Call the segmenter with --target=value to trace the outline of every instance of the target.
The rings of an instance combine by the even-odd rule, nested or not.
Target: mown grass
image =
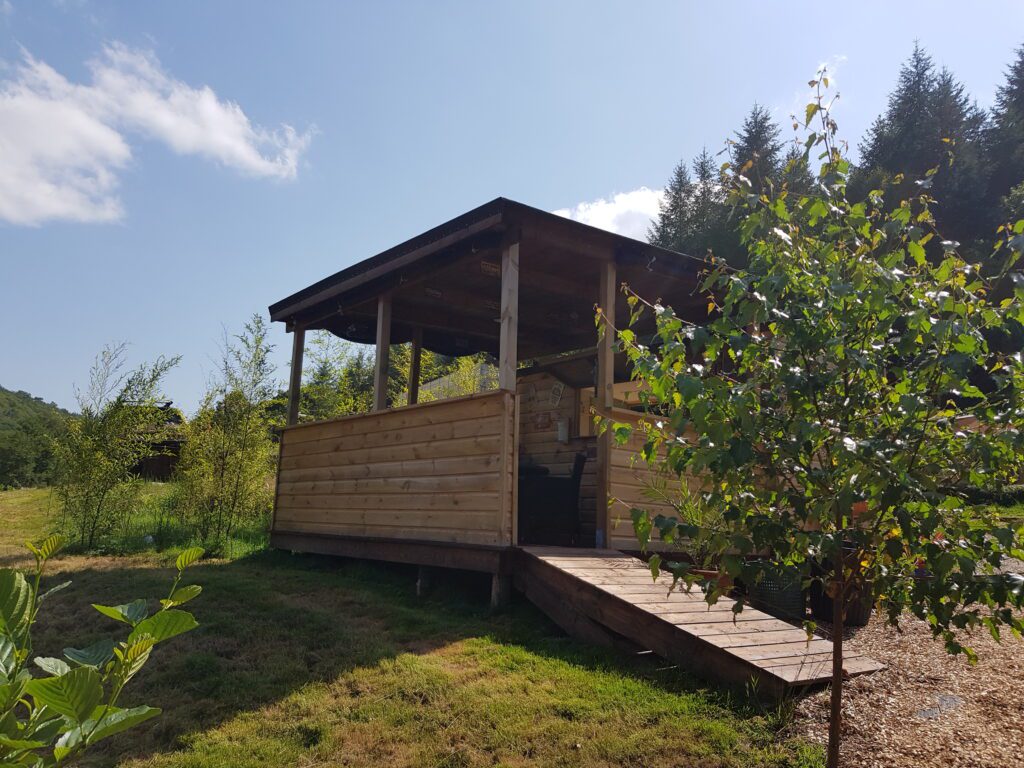
[[[231,560],[206,561],[190,572],[190,579],[203,585],[204,593],[191,605],[201,628],[162,647],[128,692],[125,704],[145,703],[163,708],[161,718],[113,739],[85,764],[172,768],[228,766],[425,766],[439,768],[490,766],[820,766],[820,749],[780,737],[778,718],[741,698],[705,687],[683,673],[648,657],[632,658],[587,647],[562,636],[530,605],[520,600],[498,617],[487,613],[488,580],[483,575],[440,573],[428,599],[414,597],[412,569],[266,551]],[[66,644],[84,645],[118,628],[89,607],[90,602],[120,603],[139,596],[162,596],[171,575],[165,555],[147,553],[125,557],[66,556],[55,561],[48,582],[73,578],[74,584],[48,601],[36,638],[36,653],[57,656]],[[22,535],[43,519],[26,499],[0,494],[2,520],[18,518]],[[12,543],[6,526],[0,541]]]
[[[177,516],[173,503],[174,484],[143,481],[140,485],[138,504],[129,516],[115,525],[89,554],[132,555],[149,553],[172,554],[191,546],[204,545],[189,526]],[[62,525],[59,503],[51,488],[0,490],[0,522],[4,529],[0,534],[0,556],[22,552],[22,544],[27,538],[39,537],[66,527],[67,552],[83,553],[74,537],[73,527]],[[233,559],[243,557],[266,548],[268,541],[266,520],[253,520],[241,525],[220,546],[225,557]]]
[[[1014,524],[1024,526],[1024,501],[1017,504],[991,508],[999,517],[1008,522]]]

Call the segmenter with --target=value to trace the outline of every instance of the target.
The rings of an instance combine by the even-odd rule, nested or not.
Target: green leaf
[[[116,606],[107,606],[95,604],[92,607],[102,614],[118,621],[134,626],[144,619],[148,613],[148,608],[146,600],[142,599],[138,599],[129,603]]]
[[[55,593],[60,591],[66,588],[72,584],[72,581],[68,580],[52,587],[45,592],[39,595],[39,600],[40,602],[46,599]]]
[[[161,601],[161,604],[166,608],[182,605],[198,596],[202,590],[201,585],[188,585],[175,590],[169,598]]]
[[[926,255],[925,250],[921,244],[912,240],[907,245],[908,252],[915,261],[916,265],[923,266],[926,262]]]
[[[99,702],[103,694],[101,678],[97,671],[88,667],[80,667],[58,677],[43,678],[30,680],[26,686],[26,693],[32,696],[37,705],[44,705],[80,723],[87,718]]]
[[[172,609],[159,612],[137,625],[129,636],[129,642],[139,639],[144,636],[150,636],[156,644],[185,632],[190,631],[199,625],[192,615],[186,612]]]
[[[807,105],[805,113],[805,127],[809,126],[810,123],[819,110],[820,108],[819,103],[813,102]]]
[[[37,657],[32,661],[41,669],[49,675],[60,676],[68,673],[71,669],[67,663],[63,660],[51,657]]]
[[[722,555],[722,567],[729,576],[734,578],[738,577],[742,574],[743,562],[739,556],[731,554]]]
[[[8,681],[16,665],[16,648],[11,638],[6,635],[0,635],[0,683]]]
[[[54,756],[58,761],[62,760],[68,756],[78,747],[82,740],[83,731],[79,725],[64,732],[58,740],[54,748]]]
[[[648,562],[649,568],[653,579],[655,580],[659,577],[662,559],[659,554],[653,554]]]
[[[82,649],[66,648],[63,651],[64,656],[71,661],[82,666],[99,668],[106,664],[113,656],[114,642],[109,638],[104,638]]]
[[[63,547],[64,543],[63,537],[58,534],[53,534],[45,539],[38,545],[34,545],[30,542],[25,543],[26,548],[36,557],[38,561],[45,561],[54,555]]]
[[[92,744],[103,739],[121,732],[157,716],[161,713],[161,709],[147,706],[140,706],[127,709],[109,708],[89,737],[87,744]],[[90,730],[90,725],[96,721],[88,721],[82,728],[87,734]]]
[[[145,635],[130,642],[124,650],[115,649],[115,654],[120,664],[117,674],[123,685],[142,669],[148,660],[155,643],[152,637]]]
[[[176,566],[179,572],[184,570],[197,561],[205,554],[205,550],[200,547],[194,547],[185,550],[179,554],[176,560]]]
[[[15,739],[0,735],[0,746],[6,747],[12,750],[19,751],[37,749],[46,746],[45,742],[33,740]],[[12,763],[2,763],[1,765],[15,765]]]
[[[22,644],[27,635],[32,608],[31,588],[22,573],[11,569],[1,569],[0,574],[0,632],[4,632],[12,636],[16,644]]]

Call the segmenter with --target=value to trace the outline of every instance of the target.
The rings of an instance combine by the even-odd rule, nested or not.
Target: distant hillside
[[[48,403],[23,391],[13,391],[0,387],[0,488],[48,484],[52,477],[52,454],[50,448],[50,437],[61,427],[68,412],[52,403]]]

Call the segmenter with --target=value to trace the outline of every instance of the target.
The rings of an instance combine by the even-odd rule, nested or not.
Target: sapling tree
[[[151,614],[149,603],[143,598],[118,606],[93,605],[97,611],[118,623],[126,633],[122,639],[107,637],[84,648],[64,648],[63,659],[34,656],[31,631],[44,601],[71,582],[64,582],[42,593],[40,583],[48,560],[61,549],[62,539],[53,535],[38,545],[27,544],[35,559],[35,566],[28,576],[14,569],[0,569],[0,765],[48,768],[70,764],[96,743],[140,724],[160,714],[160,710],[149,706],[119,707],[118,702],[126,686],[147,663],[155,646],[198,626],[193,616],[179,607],[202,592],[198,584],[181,585],[184,570],[204,555],[202,548],[184,550],[176,560],[177,575],[158,610]]]
[[[783,570],[801,572],[805,586],[818,579],[832,600],[833,669],[828,766],[838,766],[842,700],[844,615],[852,600],[869,596],[894,626],[906,612],[923,619],[951,653],[976,657],[969,644],[972,631],[1021,634],[1024,578],[1003,568],[1007,557],[1021,558],[1023,533],[968,502],[976,493],[1019,481],[1024,463],[1024,362],[1019,348],[1008,342],[1024,321],[1024,280],[1018,270],[1024,245],[1024,220],[1000,226],[987,273],[958,254],[958,244],[941,238],[935,227],[929,190],[939,168],[918,178],[913,198],[895,199],[889,189],[872,190],[865,200],[853,202],[846,195],[849,170],[826,99],[828,78],[822,73],[811,84],[817,94],[806,110],[804,155],[818,168],[811,190],[798,195],[786,185],[755,189],[742,167],[729,169],[749,266],[739,272],[711,258],[702,286],[709,299],[707,321],[693,325],[653,298],[627,293],[633,321],[616,335],[646,396],[644,458],[661,471],[700,480],[704,503],[723,510],[710,529],[693,520],[632,509],[634,526],[644,546],[652,535],[682,544],[695,538],[714,550],[723,572],[748,584]],[[685,562],[663,562],[657,555],[651,563],[690,583],[701,580]],[[639,317],[654,314],[654,340],[639,336]],[[721,579],[703,582],[712,603],[726,587]],[[626,425],[610,424],[619,438],[627,437]],[[907,188],[898,178],[892,190]]]
[[[99,545],[131,515],[138,503],[137,465],[146,458],[159,454],[167,429],[166,413],[160,408],[162,380],[181,358],[161,358],[126,371],[126,344],[107,345],[95,359],[86,388],[76,391],[80,414],[68,417],[66,426],[52,442],[58,470],[55,493],[60,505],[63,527],[83,548],[92,549]]]
[[[274,368],[266,323],[260,315],[254,315],[245,325],[242,333],[225,339],[219,369],[198,411],[187,427],[186,440],[176,472],[178,482],[177,511],[202,542],[211,547],[222,547],[229,543],[232,534],[243,522],[260,523],[268,517],[272,502],[272,479],[276,456],[271,434],[269,406],[275,390]]]

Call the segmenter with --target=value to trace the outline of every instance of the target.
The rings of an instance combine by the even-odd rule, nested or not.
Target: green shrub
[[[166,415],[158,406],[160,385],[165,375],[177,362],[178,358],[159,358],[151,365],[144,365],[124,373],[124,344],[104,348],[91,368],[88,388],[77,393],[81,414],[68,419],[66,428],[53,443],[58,469],[55,494],[60,506],[62,529],[82,548],[91,550],[122,537],[130,517],[138,505],[140,486],[134,471],[140,462],[159,453],[166,423]]]
[[[178,607],[199,595],[200,585],[180,585],[184,570],[204,554],[200,547],[183,551],[177,559],[177,573],[167,597],[160,601],[160,609],[151,615],[145,598],[118,606],[93,605],[98,612],[130,628],[130,632],[119,642],[107,637],[85,648],[64,648],[64,659],[33,656],[31,631],[41,605],[47,597],[71,583],[67,581],[40,594],[40,583],[47,561],[63,546],[60,536],[51,536],[37,546],[27,545],[35,557],[35,568],[30,578],[13,569],[0,569],[0,766],[29,766],[36,768],[65,765],[81,756],[83,752],[99,741],[136,726],[158,715],[161,710],[147,706],[120,708],[116,704],[125,686],[147,663],[155,645],[199,626],[192,615]],[[33,676],[29,660],[46,676]]]

